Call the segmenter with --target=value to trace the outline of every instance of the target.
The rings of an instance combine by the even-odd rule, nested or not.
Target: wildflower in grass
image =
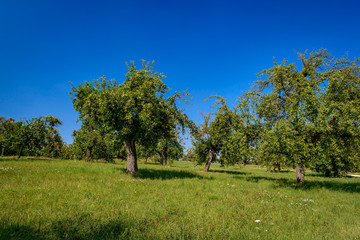
[[[260,223],[262,221],[258,220],[255,220],[255,223]]]
[[[11,170],[15,170],[13,168],[9,167],[0,167],[0,170],[6,171]]]

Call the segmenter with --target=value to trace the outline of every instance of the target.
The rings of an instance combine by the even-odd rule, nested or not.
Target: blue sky
[[[272,66],[274,56],[279,62],[285,58],[292,62],[296,60],[295,52],[302,52],[307,49],[326,48],[336,56],[340,57],[347,51],[351,57],[360,57],[360,3],[353,1],[198,1],[71,1],[23,1],[19,0],[7,1],[1,0],[0,8],[0,116],[12,117],[18,120],[51,114],[59,118],[65,123],[59,128],[65,142],[72,143],[71,132],[81,126],[76,122],[77,114],[73,108],[69,93],[71,87],[69,81],[79,85],[87,80],[92,80],[106,74],[107,78],[114,78],[119,82],[123,81],[127,69],[125,63],[134,60],[140,67],[140,59],[155,60],[155,70],[167,75],[166,83],[173,90],[188,90],[193,96],[192,105],[183,105],[189,117],[198,123],[202,121],[199,111],[208,112],[210,103],[201,100],[213,94],[217,94],[227,98],[230,104],[256,79],[256,73]]]

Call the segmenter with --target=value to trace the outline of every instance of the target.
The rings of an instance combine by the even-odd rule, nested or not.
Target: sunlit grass
[[[220,168],[217,164],[213,164],[209,173],[202,173],[202,167],[186,162],[174,162],[171,167],[140,163],[138,176],[130,176],[125,173],[125,163],[120,162],[113,164],[58,160],[7,160],[0,160],[0,239],[101,239],[105,238],[122,239],[126,238],[147,239],[360,239],[360,179],[352,178],[333,179],[324,178],[315,173],[307,173],[305,187],[296,187],[294,172],[271,173],[262,168],[255,166]]]

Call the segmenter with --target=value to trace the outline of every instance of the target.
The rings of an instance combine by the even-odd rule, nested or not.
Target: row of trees
[[[59,134],[58,126],[62,124],[61,120],[52,116],[46,116],[28,120],[16,121],[11,118],[0,117],[0,156],[12,156],[16,155],[18,159],[22,156],[39,156],[52,158],[73,159],[84,159],[85,161],[102,160],[112,162],[115,158],[122,159],[126,159],[126,151],[125,144],[118,139],[115,133],[109,133],[101,134],[100,131],[87,129],[83,125],[79,130],[75,130],[72,135],[74,140],[72,144],[65,144]],[[163,164],[167,164],[168,158],[179,160],[183,155],[183,148],[180,137],[178,136],[169,139],[167,143],[162,139],[156,146],[146,147],[138,145],[139,150],[138,155],[147,161],[150,158]]]
[[[320,50],[298,55],[300,62],[300,68],[295,63],[289,64],[285,61],[280,64],[275,62],[272,68],[262,71],[259,75],[259,80],[254,83],[252,89],[246,92],[238,99],[237,104],[233,109],[229,108],[224,99],[217,97],[214,107],[217,112],[205,116],[201,129],[193,138],[194,148],[189,154],[195,154],[197,160],[203,162],[207,161],[205,171],[209,169],[211,162],[216,154],[220,156],[220,161],[227,164],[244,163],[250,161],[265,164],[279,170],[281,166],[296,167],[296,180],[298,184],[304,184],[305,166],[324,173],[328,176],[339,176],[350,170],[356,171],[360,169],[360,147],[359,143],[360,131],[359,121],[360,111],[360,69],[357,60],[351,61],[346,57],[337,60],[324,50]]]
[[[206,164],[205,171],[209,170],[211,163],[217,159],[224,165],[255,163],[264,164],[275,170],[284,167],[296,167],[296,182],[303,185],[306,167],[322,172],[327,176],[341,176],[347,171],[360,169],[359,117],[360,113],[360,81],[358,60],[350,61],[347,57],[336,59],[323,49],[309,53],[298,54],[299,64],[283,62],[261,72],[258,79],[249,90],[239,97],[234,107],[230,107],[224,98],[217,96],[210,96],[207,100],[215,99],[211,113],[203,114],[204,122],[197,127],[177,105],[182,101],[187,103],[188,92],[169,93],[169,88],[163,83],[164,75],[153,70],[153,63],[142,61],[142,69],[136,69],[134,63],[130,63],[124,82],[119,84],[113,79],[108,80],[104,76],[96,80],[73,86],[70,92],[74,107],[79,113],[79,119],[82,123],[81,128],[73,133],[74,143],[69,145],[63,143],[57,129],[62,121],[52,116],[17,122],[12,119],[0,118],[0,145],[3,155],[17,153],[19,157],[23,153],[56,157],[91,160],[101,158],[111,162],[115,157],[127,159],[127,172],[133,174],[138,173],[137,160],[139,156],[147,159],[156,155],[161,164],[167,164],[168,159],[178,159],[183,157],[183,148],[180,135],[188,130],[192,137],[193,146],[183,158]]]
[[[11,118],[0,117],[0,142],[1,156],[8,155],[17,155],[19,159],[24,154],[34,156],[59,157],[62,150],[63,144],[57,127],[63,123],[59,119],[52,116],[47,116],[45,117],[34,118],[30,120],[16,121]]]

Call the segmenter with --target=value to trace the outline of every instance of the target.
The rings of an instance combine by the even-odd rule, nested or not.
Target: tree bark
[[[90,161],[91,157],[91,148],[87,148],[86,152],[86,156],[85,159],[87,162]]]
[[[20,159],[23,149],[23,146],[21,146],[19,151],[18,154],[18,159]]]
[[[2,147],[1,157],[2,156],[3,158],[4,155],[5,147]]]
[[[162,152],[159,152],[160,160],[160,165],[162,166],[164,163],[164,156]]]
[[[303,164],[298,164],[300,165],[296,166],[296,184],[301,185],[305,184],[304,183],[304,181],[305,173]]]
[[[166,151],[164,154],[164,160],[166,167],[168,164],[168,157]]]
[[[331,171],[327,169],[325,171],[325,177],[330,177],[331,173]]]
[[[133,141],[125,141],[127,157],[127,173],[130,174],[135,174],[138,172],[137,161],[136,149],[135,142]]]
[[[211,148],[209,151],[208,158],[204,171],[207,172],[208,172],[212,161],[214,156],[214,152]]]

